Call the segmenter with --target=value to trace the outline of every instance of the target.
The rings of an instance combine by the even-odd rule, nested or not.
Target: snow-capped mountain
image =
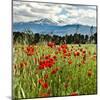
[[[63,25],[58,25],[62,22],[58,22],[51,19],[39,19],[41,20],[37,20],[29,22],[21,22],[13,23],[13,31],[18,31],[22,32],[23,31],[30,30],[34,32],[35,33],[42,33],[47,34],[52,32],[54,34],[58,35],[73,34],[76,32],[77,26],[78,25],[79,29],[78,27],[78,32],[82,34],[88,34],[89,35],[90,34],[90,30],[91,26],[78,24],[73,24]],[[93,33],[97,32],[96,31],[96,27],[93,27]]]
[[[56,21],[53,21],[55,20],[48,18],[50,19],[44,18],[46,19],[42,19],[33,21],[33,23],[38,24],[46,24],[53,25],[57,25],[60,24]]]

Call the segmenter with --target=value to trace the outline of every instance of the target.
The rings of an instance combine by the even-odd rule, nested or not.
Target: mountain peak
[[[39,24],[48,24],[51,25],[49,24],[54,25],[58,25],[58,22],[51,19],[52,18],[47,19],[49,18],[44,18],[42,19],[33,21],[34,23]]]

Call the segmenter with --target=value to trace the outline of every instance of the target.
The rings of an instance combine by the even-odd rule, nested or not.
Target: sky
[[[75,24],[79,24],[92,26],[96,26],[96,6],[79,5],[75,5],[61,4],[47,3],[43,3],[29,2],[25,2],[13,1],[13,20],[14,24],[16,22],[26,22],[38,20],[46,18],[51,19],[55,22],[59,24],[60,25]]]

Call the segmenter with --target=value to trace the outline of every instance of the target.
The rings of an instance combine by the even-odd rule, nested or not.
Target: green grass
[[[89,44],[81,45],[81,47],[80,47],[77,45],[72,44],[72,45],[68,45],[69,52],[70,51],[71,51],[71,55],[68,59],[68,57],[64,58],[62,52],[55,54],[56,51],[58,46],[51,48],[46,45],[41,44],[33,45],[34,50],[34,54],[32,56],[28,56],[24,51],[24,50],[27,46],[28,45],[24,45],[16,44],[18,45],[14,45],[13,50],[13,98],[29,98],[42,97],[44,96],[40,94],[48,94],[48,96],[64,96],[71,95],[71,93],[75,92],[79,95],[97,94],[95,93],[97,93],[96,84],[97,86],[96,81],[96,61],[95,57],[93,60],[94,52],[96,52],[96,45],[94,44]],[[36,59],[40,60],[41,56],[46,55],[50,54],[52,58],[52,56],[56,55],[57,59],[51,68],[47,68],[42,70],[38,69],[39,63],[37,60],[36,64],[34,59]],[[81,51],[80,51],[77,49],[84,48],[82,49],[86,50],[86,55],[85,64],[82,64],[83,56],[81,55]],[[44,79],[42,80],[48,83],[48,88],[44,89],[38,81],[40,79]],[[59,69],[56,74],[51,74],[51,71],[55,68],[56,68],[59,67]],[[78,50],[80,52],[80,56],[74,57],[74,51],[77,50]],[[90,70],[90,68],[92,73],[89,77],[88,74],[88,70]],[[48,78],[45,79],[43,78],[45,74],[48,74]],[[24,63],[23,62],[28,63],[22,67],[20,63]],[[68,61],[70,59],[72,60],[72,64],[69,64]],[[88,53],[89,51],[90,53],[90,54]],[[72,51],[70,50],[72,49]],[[72,47],[73,46],[73,49]]]

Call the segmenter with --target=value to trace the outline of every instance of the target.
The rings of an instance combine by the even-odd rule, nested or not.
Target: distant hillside
[[[86,35],[86,34],[89,35],[90,33],[90,27],[92,26],[77,24],[63,25],[58,25],[58,22],[54,22],[53,20],[45,19],[40,19],[42,20],[38,20],[31,22],[23,22],[13,23],[13,31],[16,32],[17,31],[22,32],[28,30],[30,30],[34,32],[35,33],[44,33],[45,34],[52,33],[56,35],[62,35],[62,36],[66,34],[74,34],[76,31],[78,25],[78,33],[80,33]],[[97,32],[96,31],[96,27],[93,27],[93,33]]]

